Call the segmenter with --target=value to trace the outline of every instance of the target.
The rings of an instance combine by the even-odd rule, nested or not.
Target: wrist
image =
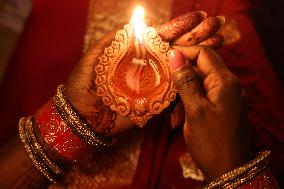
[[[228,150],[225,152],[219,152],[216,159],[213,158],[213,160],[208,168],[205,172],[206,174],[206,180],[210,182],[210,181],[214,180],[224,174],[234,169],[243,165],[248,162],[249,162],[250,159],[248,153],[240,152],[235,152],[233,148],[233,151],[229,150]]]
[[[46,144],[56,151],[61,157],[66,159],[72,162],[74,162],[79,159],[81,155],[87,151],[88,147],[77,135],[75,135],[65,122],[61,118],[56,109],[55,104],[53,99],[50,99],[47,104],[46,104],[35,113],[34,117],[36,128],[37,126],[38,133],[42,138]]]
[[[77,94],[72,91],[72,88],[67,87],[65,90],[66,99],[70,104],[73,110],[77,112],[81,119],[85,121],[93,130],[103,135],[108,136],[112,136],[116,134],[116,133],[113,129],[115,126],[117,122],[117,116],[116,112],[112,111],[109,107],[102,102],[101,98],[97,97],[95,93],[93,92],[89,92],[86,94]],[[80,98],[77,97],[80,96]],[[83,98],[81,97],[84,96]]]
[[[20,137],[30,158],[41,173],[45,176],[52,182],[60,182],[70,167],[71,162],[75,162],[92,149],[99,149],[107,147],[113,144],[113,139],[102,135],[93,130],[90,126],[81,119],[78,114],[74,111],[64,95],[64,86],[58,86],[57,95],[35,113],[34,116],[22,117],[19,123],[19,131]]]
[[[263,151],[254,159],[247,163],[224,174],[208,184],[203,188],[237,188],[241,187],[246,188],[244,184],[249,183],[248,186],[251,186],[251,182],[256,180],[253,179],[264,176],[262,175],[267,173],[268,169],[268,165],[269,163],[268,159],[270,155],[270,151]],[[257,184],[262,184],[260,183],[254,183]]]

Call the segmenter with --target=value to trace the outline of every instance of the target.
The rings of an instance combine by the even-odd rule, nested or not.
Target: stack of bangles
[[[242,166],[242,167],[237,168],[223,175],[214,181],[203,187],[201,188],[205,189],[222,188],[227,188],[231,189],[236,188],[250,189],[255,188],[278,188],[277,184],[273,177],[268,168],[269,162],[270,151],[262,151],[256,158]]]
[[[57,90],[57,94],[46,104],[41,109],[36,112],[34,116],[26,117],[21,118],[19,122],[19,134],[28,155],[34,164],[41,173],[52,182],[62,182],[70,169],[71,165],[79,159],[84,153],[93,148],[98,149],[111,146],[114,142],[113,138],[101,134],[95,131],[92,127],[82,120],[67,100],[64,91],[64,86],[60,85]],[[277,188],[277,184],[268,169],[270,151],[263,151],[253,160],[241,167],[235,169],[203,187],[208,189],[215,188]]]
[[[114,143],[114,139],[111,137],[103,135],[97,132],[89,125],[81,119],[78,113],[74,110],[69,102],[68,102],[64,93],[64,86],[60,85],[57,90],[57,94],[46,104],[33,115],[35,116],[24,117],[19,120],[19,132],[20,138],[24,145],[26,152],[34,164],[41,173],[52,182],[62,182],[66,173],[70,170],[71,164],[77,161],[83,154],[91,149],[102,149],[110,146]]]

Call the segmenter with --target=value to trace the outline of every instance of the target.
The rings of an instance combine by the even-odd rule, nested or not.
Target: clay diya
[[[143,8],[137,8],[129,24],[125,25],[123,29],[116,32],[115,38],[110,46],[106,47],[99,59],[99,63],[95,66],[96,76],[95,82],[97,87],[97,95],[101,97],[103,102],[119,114],[127,117],[140,127],[144,126],[149,119],[155,114],[160,114],[176,97],[176,91],[170,73],[168,62],[168,54],[170,47],[168,43],[163,41],[155,29],[151,27],[147,27],[143,20],[144,12]]]

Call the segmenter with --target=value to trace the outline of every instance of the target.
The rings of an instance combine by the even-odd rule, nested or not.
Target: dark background
[[[251,2],[255,4],[255,9],[252,8],[251,15],[255,23],[256,28],[259,33],[261,37],[262,42],[268,57],[272,64],[274,69],[282,83],[282,86],[284,86],[284,0],[251,0]]]

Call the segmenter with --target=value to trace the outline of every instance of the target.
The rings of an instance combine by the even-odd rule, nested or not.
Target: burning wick
[[[134,46],[136,54],[135,58],[133,58],[132,62],[133,64],[131,68],[127,72],[126,82],[129,87],[134,91],[139,94],[140,94],[140,81],[143,67],[146,66],[147,63],[145,59],[146,59],[146,51],[144,47],[143,34],[144,31],[147,26],[146,25],[144,21],[144,15],[145,13],[143,8],[141,7],[137,7],[134,11],[133,15],[130,22],[132,22],[135,40],[134,42]]]
[[[148,41],[144,41],[143,36],[144,31],[147,27],[146,23],[144,21],[144,9],[141,7],[137,7],[134,11],[133,15],[130,21],[132,23],[134,34],[135,39],[134,44],[135,52],[135,56],[132,60],[132,64],[126,74],[126,82],[128,86],[131,90],[136,92],[138,94],[142,93],[141,92],[141,79],[144,66],[147,66],[146,53],[147,53],[144,45]],[[149,60],[151,68],[152,68],[155,74],[155,86],[157,86],[160,82],[160,77],[159,72],[154,62],[155,61]]]

